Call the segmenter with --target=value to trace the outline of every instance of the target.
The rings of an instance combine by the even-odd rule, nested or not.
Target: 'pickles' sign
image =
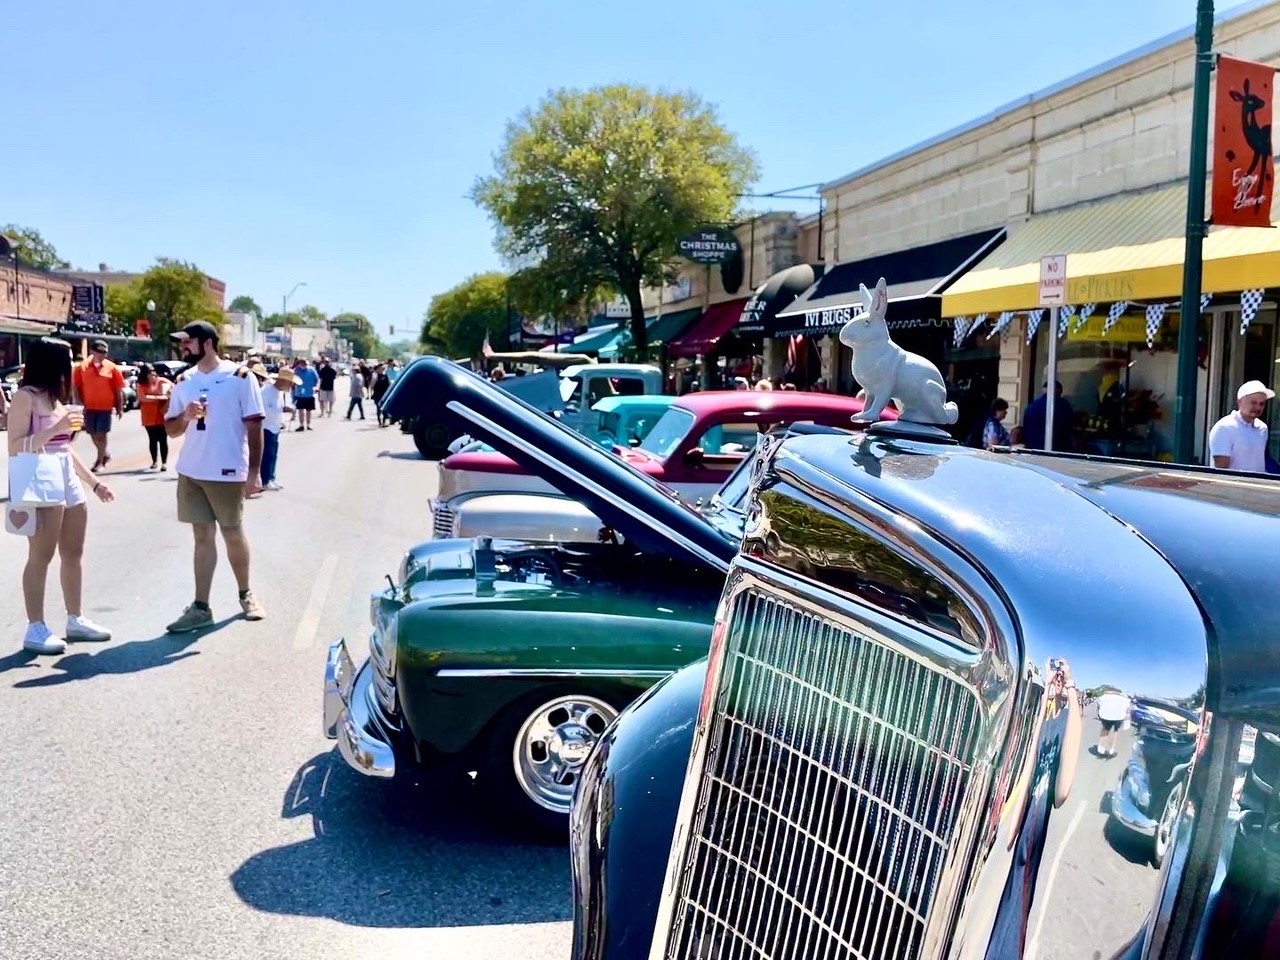
[[[726,228],[710,227],[701,229],[680,239],[678,243],[678,252],[680,256],[697,263],[709,265],[723,264],[741,253],[741,246],[735,234]]]

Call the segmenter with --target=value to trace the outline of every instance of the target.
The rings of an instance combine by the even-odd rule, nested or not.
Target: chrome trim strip
[[[521,678],[538,677],[561,678],[664,678],[671,674],[672,670],[588,668],[577,669],[569,668],[443,668],[435,672],[438,677],[461,678]]]
[[[552,468],[563,469],[555,458],[536,446],[530,444],[523,438],[486,417],[481,416],[460,402],[455,400],[447,403],[446,408],[465,421],[482,425],[489,431],[534,459]],[[727,572],[728,567],[724,561],[668,526],[662,526],[661,530],[671,540],[676,542],[714,569]],[[604,500],[616,500],[616,494],[589,477],[579,474],[577,481]]]

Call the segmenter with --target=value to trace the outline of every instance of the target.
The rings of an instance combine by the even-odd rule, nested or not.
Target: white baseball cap
[[[1266,395],[1269,400],[1276,396],[1276,392],[1266,387],[1260,380],[1252,380],[1241,385],[1237,392],[1237,400],[1243,399],[1247,396],[1261,393]]]

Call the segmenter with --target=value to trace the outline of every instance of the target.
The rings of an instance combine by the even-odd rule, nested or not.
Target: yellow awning
[[[1067,253],[1068,303],[1077,305],[1123,301],[1176,300],[1182,295],[1186,186],[1180,186],[1108,200],[1033,217],[1011,230],[1009,239],[943,294],[942,317],[952,317],[1037,308],[1040,258],[1044,256]],[[1280,229],[1213,227],[1205,241],[1202,293],[1221,293],[1280,286]]]

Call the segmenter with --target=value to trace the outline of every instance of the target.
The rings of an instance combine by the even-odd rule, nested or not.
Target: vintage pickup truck
[[[581,775],[572,820],[576,960],[927,960],[1270,958],[1280,956],[1280,664],[1276,629],[1280,566],[1269,560],[1280,537],[1280,484],[1264,477],[1167,464],[966,448],[902,422],[857,436],[788,438],[759,463],[748,502],[745,536],[719,604],[709,656],[646,692],[603,736]],[[1144,718],[1104,750],[1095,746],[1102,728],[1083,691],[1124,690]]]

